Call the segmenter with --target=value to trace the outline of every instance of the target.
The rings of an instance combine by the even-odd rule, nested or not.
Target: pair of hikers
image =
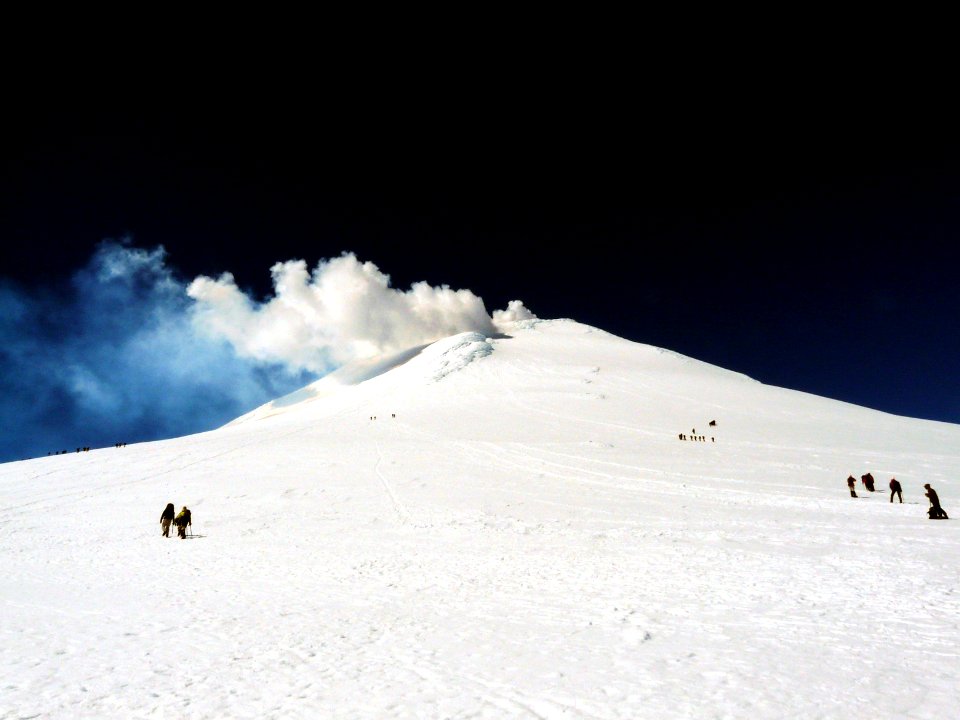
[[[929,519],[949,519],[948,516],[941,506],[937,492],[928,483],[924,485],[925,491],[924,495],[929,499],[930,505],[928,512]],[[890,501],[892,504],[895,493],[900,499],[901,504],[902,502],[901,485],[896,479],[891,479],[890,483],[891,495]]]
[[[169,537],[169,531],[171,523],[177,527],[179,537],[185,539],[187,526],[192,527],[191,511],[184,505],[179,514],[175,514],[175,509],[173,503],[168,503],[161,516],[160,523],[161,524],[163,537]]]

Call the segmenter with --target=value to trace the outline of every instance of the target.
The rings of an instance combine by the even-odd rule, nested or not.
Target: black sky
[[[955,316],[960,202],[957,146],[934,137],[851,124],[781,106],[766,113],[731,111],[712,99],[686,103],[663,117],[628,100],[613,106],[573,97],[530,112],[530,104],[445,103],[441,94],[425,106],[393,97],[366,99],[356,111],[323,101],[321,92],[311,104],[287,107],[259,104],[111,107],[81,112],[71,107],[22,112],[7,129],[0,175],[0,276],[26,286],[57,283],[81,266],[101,239],[130,236],[138,247],[166,246],[171,264],[186,277],[231,271],[240,285],[262,296],[270,291],[268,267],[279,259],[304,258],[310,264],[348,250],[377,264],[401,288],[419,280],[474,290],[492,311],[518,298],[541,317],[570,317],[637,341],[662,346],[772,383],[905,415],[960,422],[960,343]]]

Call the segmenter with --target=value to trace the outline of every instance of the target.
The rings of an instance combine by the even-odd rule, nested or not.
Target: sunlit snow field
[[[960,709],[960,521],[928,521],[922,484],[933,483],[947,512],[960,518],[960,427],[893,416],[754,382],[746,377],[568,321],[527,321],[496,338],[467,333],[376,362],[354,365],[213,432],[171,440],[0,465],[0,718],[89,718],[954,718]],[[193,509],[195,538],[161,538],[158,518],[167,502]],[[879,490],[851,499],[844,479],[871,471]],[[904,504],[890,504],[887,481],[895,475],[904,486]],[[678,440],[696,430],[706,442]]]

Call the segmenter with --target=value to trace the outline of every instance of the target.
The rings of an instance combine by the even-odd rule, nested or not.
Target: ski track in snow
[[[566,322],[544,322],[486,343],[472,336],[453,338],[338,393],[276,407],[209,434],[0,465],[0,609],[0,720],[19,718],[504,718],[945,718],[955,716],[960,689],[960,560],[957,523],[926,521],[922,482],[934,483],[948,512],[954,509],[960,465],[960,428],[887,415],[783,390]],[[890,504],[884,491],[850,499],[843,480],[871,469],[882,489],[893,474],[904,483],[905,504]],[[160,538],[158,512],[170,501],[194,510],[196,538]],[[676,437],[717,417],[716,443],[684,442]]]
[[[401,521],[405,523],[411,523],[411,518],[407,510],[399,500],[396,494],[381,471],[380,467],[383,461],[383,455],[380,449],[379,443],[375,443],[377,454],[377,461],[375,467],[375,471],[386,492],[389,497],[394,508]]]

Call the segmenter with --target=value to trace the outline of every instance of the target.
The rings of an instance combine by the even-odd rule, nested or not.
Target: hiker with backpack
[[[161,516],[160,521],[163,537],[169,537],[169,532],[170,526],[175,517],[175,509],[173,503],[168,503]]]
[[[871,473],[868,473],[860,477],[865,488],[870,492],[875,492],[875,481]]]
[[[855,491],[856,482],[855,478],[851,475],[852,476],[848,476],[847,483],[848,489],[849,487],[850,494],[852,498],[857,498],[856,489]]]
[[[192,528],[191,513],[189,509],[184,505],[181,511],[174,520],[174,524],[177,526],[179,538],[186,539],[186,529],[188,525]]]
[[[889,483],[889,487],[891,492],[890,499],[890,503],[893,503],[894,495],[898,496],[901,504],[903,503],[902,496],[902,488],[899,482],[895,478],[891,478]]]
[[[928,484],[923,485],[926,490],[925,495],[930,500],[930,507],[928,511],[928,515],[930,519],[949,519],[947,515],[941,506],[938,495],[934,489]]]

